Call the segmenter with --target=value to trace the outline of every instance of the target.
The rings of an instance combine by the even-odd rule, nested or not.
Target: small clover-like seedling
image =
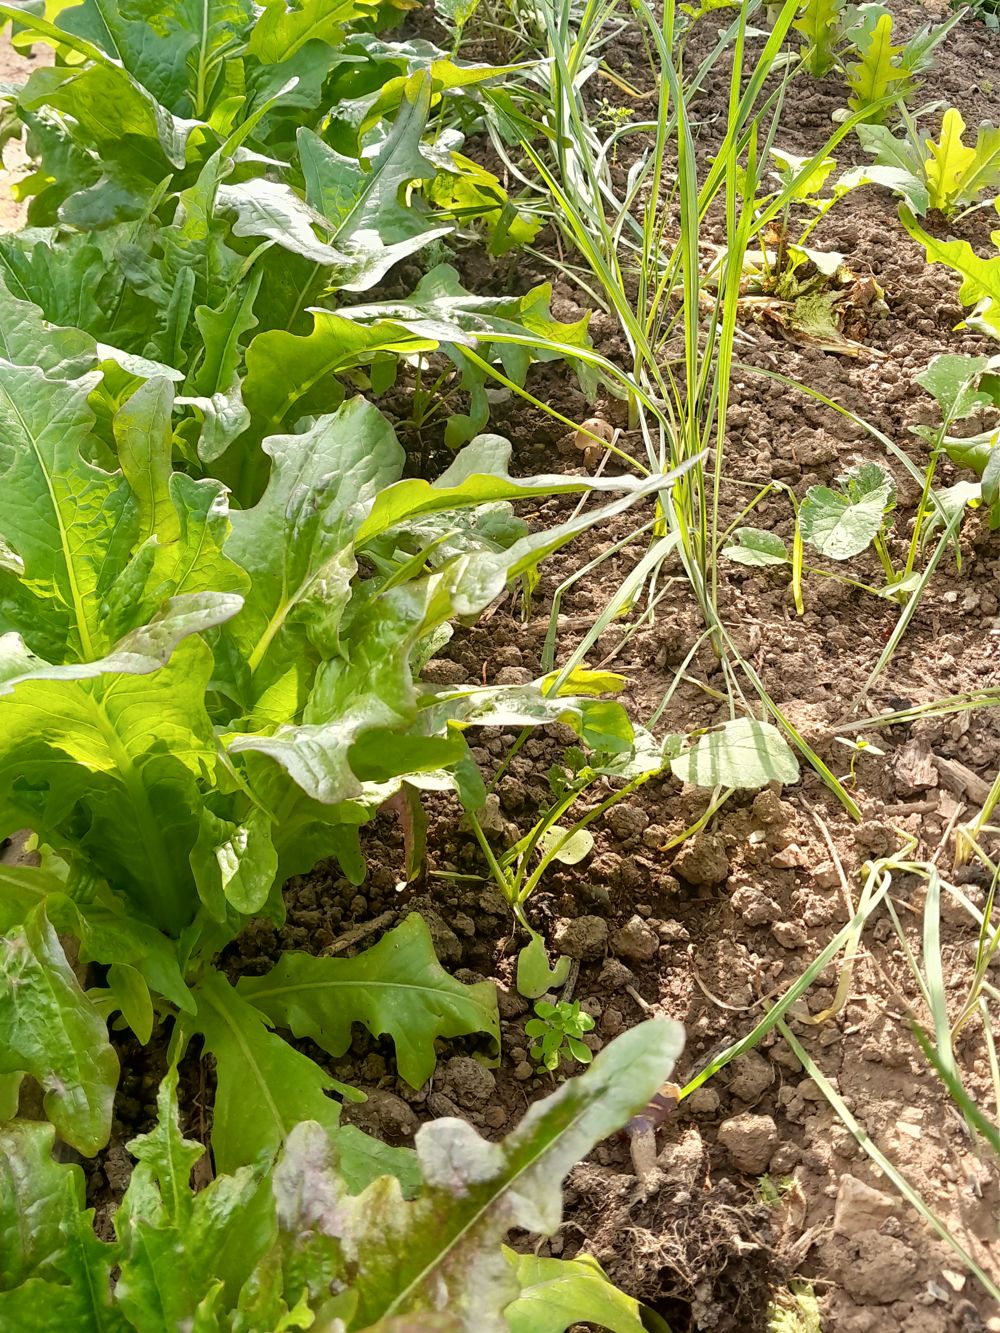
[[[563,1057],[567,1056],[582,1064],[590,1064],[594,1054],[581,1038],[594,1028],[594,1018],[581,1010],[579,1002],[559,1002],[555,1004],[540,1000],[535,1006],[536,1017],[526,1022],[525,1033],[530,1038],[535,1039],[530,1049],[531,1058],[551,1072],[555,1071]]]
[[[857,785],[856,766],[860,756],[867,753],[875,756],[884,757],[885,751],[866,738],[862,737],[854,739],[839,736],[835,738],[837,742],[852,751],[848,776],[843,780],[853,785]]]

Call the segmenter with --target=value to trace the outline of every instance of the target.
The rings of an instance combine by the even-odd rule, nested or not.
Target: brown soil
[[[28,160],[21,141],[14,139],[4,146],[0,163],[0,231],[13,230],[24,224],[26,207],[15,200],[11,193],[12,188],[28,171]],[[0,41],[0,84],[21,85],[39,64],[51,64],[51,51],[39,45],[32,54],[23,54],[11,47],[9,31],[5,30]]]
[[[992,781],[1000,754],[1000,715],[987,711],[892,728],[877,737],[884,755],[860,758],[854,792],[865,818],[855,825],[810,770],[795,789],[736,797],[678,854],[660,850],[704,811],[705,795],[667,778],[650,784],[595,825],[596,848],[583,865],[551,873],[530,902],[530,916],[549,939],[576,940],[583,957],[572,993],[595,1018],[594,1048],[653,1011],[681,1020],[688,1034],[677,1081],[682,1084],[763,1017],[765,1000],[783,992],[849,918],[847,895],[833,865],[831,841],[856,898],[861,864],[912,836],[923,859],[939,854],[950,824],[976,810],[934,771],[914,779],[909,760],[919,745]],[[876,1171],[781,1038],[773,1035],[688,1097],[660,1129],[658,1170],[638,1181],[624,1139],[609,1140],[570,1176],[565,1225],[539,1252],[568,1255],[590,1248],[614,1279],[682,1330],[755,1333],[766,1329],[768,1304],[797,1276],[811,1281],[822,1304],[822,1328],[840,1333],[964,1333],[1000,1327],[997,1311],[954,1255]],[[357,924],[423,911],[443,962],[463,980],[494,978],[499,988],[505,1050],[495,1071],[467,1061],[475,1043],[450,1043],[430,1084],[413,1091],[397,1077],[391,1047],[360,1032],[334,1074],[371,1094],[350,1118],[393,1142],[407,1142],[422,1119],[456,1113],[497,1137],[554,1085],[530,1066],[523,1027],[530,1010],[511,984],[515,940],[505,903],[490,883],[441,879],[435,871],[485,875],[480,853],[453,802],[429,800],[431,874],[401,897],[402,837],[392,817],[380,816],[367,832],[370,877],[359,892],[328,866],[288,885],[286,927],[252,926],[229,953],[232,972],[263,972],[285,948],[319,950]],[[866,931],[845,1008],[823,1024],[809,1021],[831,1005],[839,973],[832,965],[793,1011],[790,1027],[866,1130],[979,1264],[1000,1281],[1000,1181],[988,1151],[981,1154],[910,1034],[909,1012],[927,1021],[906,959],[884,909]],[[931,419],[931,401],[912,379],[940,351],[983,351],[976,337],[953,330],[961,315],[955,278],[924,260],[898,223],[893,199],[868,188],[832,211],[814,243],[845,252],[857,273],[876,277],[887,309],[864,333],[868,352],[852,359],[796,347],[762,327],[746,326],[739,350],[746,367],[781,369],[871,422],[922,464],[923,444],[908,428]],[[897,619],[895,606],[828,579],[807,581],[805,616],[795,616],[784,573],[722,565],[720,599],[728,625],[777,702],[829,765],[844,775],[850,755],[835,739]],[[961,570],[943,561],[900,648],[865,705],[872,713],[1000,682],[999,537],[973,516],[963,524]],[[864,458],[888,463],[899,485],[896,551],[903,548],[918,494],[906,475],[862,429],[815,402],[746,372],[737,373],[727,449],[725,501],[731,513],[751,493],[736,483],[786,481],[798,495]],[[554,590],[570,571],[628,533],[624,523],[546,566],[526,623],[512,597],[453,640],[436,678],[513,682],[537,675]],[[680,580],[651,625],[626,638],[623,621],[608,630],[588,656],[627,674],[623,700],[640,722],[658,706],[702,626]],[[970,20],[951,32],[923,93],[957,103],[969,124],[1000,114],[1000,90],[968,78],[995,65],[998,38]],[[129,1046],[113,1148],[91,1170],[91,1195],[106,1216],[128,1177],[123,1143],[149,1118],[163,1053]],[[563,738],[547,733],[529,741],[500,785],[499,841],[532,825]],[[579,461],[556,450],[561,428],[516,400],[499,405],[490,427],[513,438],[520,471],[566,469]],[[717,661],[703,648],[658,725],[657,734],[712,725],[727,713],[707,690],[724,688]],[[563,598],[559,653],[570,651],[642,550],[638,542]],[[797,83],[780,147],[814,152],[843,96],[837,79]],[[969,985],[976,935],[968,916],[947,901],[942,925],[946,983],[955,1003]],[[963,1079],[987,1115],[997,1116],[982,1031],[971,1023],[957,1045]],[[553,276],[520,256],[504,271],[472,249],[461,260],[466,277],[519,287]],[[564,376],[542,367],[531,389],[575,420],[592,412]],[[919,957],[922,886],[900,875],[891,898]],[[489,775],[508,751],[514,735],[482,734],[475,753]],[[788,502],[764,503],[751,521],[789,536]],[[558,280],[553,313],[570,319],[585,301]],[[619,352],[610,320],[598,312],[590,328],[605,354]],[[708,83],[698,113],[708,127],[725,91]],[[198,1130],[205,1088],[188,1083],[192,1129]],[[898,4],[902,29],[924,20],[924,10]],[[542,524],[565,507],[549,501],[527,517]],[[977,213],[961,233],[980,241],[987,221]],[[766,1171],[782,1197],[767,1204],[759,1180]],[[861,579],[876,572],[861,559],[850,570]],[[599,410],[618,423],[618,403]],[[981,905],[981,885],[964,886]],[[837,165],[853,161],[846,142]]]

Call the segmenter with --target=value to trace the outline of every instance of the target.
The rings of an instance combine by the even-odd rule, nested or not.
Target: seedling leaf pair
[[[799,510],[799,520],[802,537],[828,558],[839,560],[849,559],[865,550],[884,527],[887,515],[895,505],[895,484],[890,475],[877,463],[866,463],[839,477],[842,489],[838,491],[820,486],[811,487],[804,497]]]

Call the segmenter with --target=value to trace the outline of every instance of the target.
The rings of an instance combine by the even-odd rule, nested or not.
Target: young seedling
[[[933,66],[933,51],[959,19],[959,13],[936,27],[925,25],[905,45],[892,45],[893,19],[888,9],[878,3],[845,4],[843,0],[804,0],[793,26],[802,36],[802,66],[818,78],[839,67],[849,90],[848,111],[863,114],[868,121],[881,121],[893,99],[902,102],[916,90],[919,75]]]
[[[765,294],[792,299],[832,278],[843,262],[843,255],[806,248],[806,243],[824,216],[847,191],[837,182],[829,196],[822,195],[828,180],[836,165],[834,157],[826,157],[809,170],[810,160],[773,147],[770,153],[777,166],[772,176],[777,188],[756,197],[754,207],[759,215],[779,196],[783,202],[781,211],[759,235],[761,265],[758,280],[760,290]],[[799,229],[792,226],[792,211],[796,206],[809,210],[813,216]],[[812,263],[813,278],[804,278],[801,271]]]
[[[525,1024],[525,1034],[535,1040],[529,1050],[531,1058],[553,1074],[565,1057],[586,1065],[593,1061],[593,1053],[581,1038],[594,1029],[594,1020],[588,1013],[582,1012],[579,1001],[550,1003],[539,999],[534,1008],[536,1016]]]
[[[754,717],[735,717],[717,727],[688,736],[668,735],[661,743],[645,728],[633,727],[631,747],[626,751],[594,750],[588,758],[579,747],[570,747],[548,776],[554,799],[527,834],[498,856],[489,843],[475,808],[466,814],[492,874],[520,925],[529,933],[529,942],[518,955],[516,987],[523,996],[534,1000],[566,980],[571,960],[562,958],[550,969],[543,939],[528,921],[524,904],[554,861],[572,865],[579,863],[594,846],[589,826],[632,792],[667,770],[680,781],[716,793],[703,817],[670,844],[676,846],[703,825],[735,789],[758,789],[776,781],[787,785],[799,780],[799,767],[795,756],[775,727]],[[597,784],[610,781],[624,783],[571,824],[560,823],[577,801]],[[568,679],[577,688],[589,676],[609,675],[575,669]]]
[[[853,786],[856,785],[856,767],[859,757],[863,754],[869,754],[880,757],[885,756],[885,751],[864,737],[854,739],[837,736],[836,741],[851,751],[849,771],[843,781]]]
[[[531,927],[524,905],[552,863],[577,865],[592,851],[593,839],[588,826],[644,783],[662,771],[677,747],[666,743],[661,745],[640,729],[629,752],[593,751],[589,757],[576,745],[565,750],[561,764],[553,765],[548,774],[553,799],[526,834],[499,856],[493,851],[476,810],[466,813],[494,879],[522,927],[529,933],[529,942],[519,953],[516,988],[528,998],[536,998],[567,979],[570,959],[562,957],[550,970],[542,937]],[[614,791],[570,825],[560,822],[588,789],[609,778],[625,779],[625,785]]]
[[[845,0],[803,0],[798,17],[791,26],[803,37],[802,54],[802,67],[816,78],[822,78],[835,67],[837,59],[837,47],[842,42],[844,34],[843,19]]]
[[[956,506],[987,507],[989,525],[994,531],[1000,526],[1000,427],[995,423],[985,430],[968,436],[957,436],[951,433],[953,425],[972,416],[1000,409],[1000,357],[988,358],[945,354],[935,358],[916,380],[937,401],[941,414],[941,423],[935,427],[915,426],[912,431],[929,444],[930,453],[907,566],[911,570],[923,529],[953,511]],[[977,474],[980,479],[979,485],[962,481],[947,491],[933,494],[932,485],[941,455],[946,455],[952,462]]]
[[[736,527],[722,552],[726,557],[748,567],[789,564],[793,574],[793,593],[797,611],[802,614],[801,580],[804,573],[834,578],[877,596],[891,595],[901,579],[888,552],[887,537],[895,504],[896,485],[889,471],[872,462],[854,466],[837,478],[838,487],[810,486],[800,505],[786,487],[795,513],[795,528],[791,553],[780,535],[753,527]],[[858,556],[871,545],[877,554],[886,577],[886,587],[880,590],[850,577],[803,564],[803,542],[811,546],[828,559],[840,562]]]

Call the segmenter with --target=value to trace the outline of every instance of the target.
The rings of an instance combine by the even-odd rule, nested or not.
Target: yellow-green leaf
[[[930,235],[922,229],[909,209],[902,205],[899,216],[904,226],[911,236],[923,245],[928,261],[944,263],[963,278],[958,297],[965,306],[976,306],[974,317],[975,326],[1000,339],[1000,255],[985,259],[974,251],[967,240],[944,241]],[[993,233],[994,242],[1000,247],[1000,230]]]
[[[890,15],[884,14],[875,25],[865,46],[859,48],[860,59],[848,67],[847,79],[850,90],[849,107],[854,112],[870,109],[869,119],[882,120],[882,110],[874,105],[894,91],[902,96],[910,76],[895,61],[905,48],[891,45],[892,19]]]
[[[929,192],[930,206],[944,211],[959,192],[966,174],[970,172],[977,156],[976,149],[963,144],[963,135],[966,127],[962,114],[953,106],[944,113],[939,142],[927,139],[926,146],[931,155],[925,163]]]

